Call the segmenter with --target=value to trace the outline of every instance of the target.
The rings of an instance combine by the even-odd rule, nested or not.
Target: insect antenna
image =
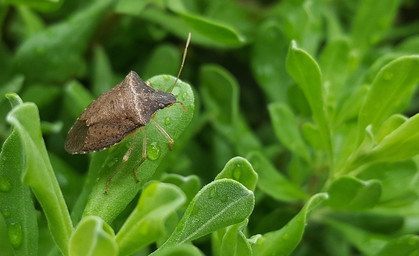
[[[191,33],[189,32],[184,51],[181,65],[176,79],[172,87],[171,88],[168,92],[171,93],[175,86],[177,82],[178,81],[183,68],[187,53],[187,51],[190,41],[191,37]]]

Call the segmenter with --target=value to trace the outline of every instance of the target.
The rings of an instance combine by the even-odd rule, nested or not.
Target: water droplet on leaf
[[[200,208],[196,205],[195,205],[192,210],[190,216],[198,215],[198,214],[200,210]]]
[[[161,151],[160,147],[157,144],[157,142],[152,142],[147,145],[147,156],[150,160],[154,160],[153,161],[158,159],[160,155]]]
[[[228,202],[228,195],[224,194],[223,194],[219,196],[221,202],[225,203]]]
[[[171,118],[170,117],[166,117],[164,123],[167,127],[168,126],[171,124]]]
[[[218,195],[215,187],[211,189],[209,194],[209,198],[212,199],[216,198]]]
[[[11,244],[15,249],[19,248],[22,243],[23,238],[22,229],[21,225],[17,223],[13,223],[9,226],[8,231],[9,239]]]
[[[8,178],[3,176],[4,177],[0,177],[0,191],[2,192],[6,192],[10,191],[12,187],[9,179]]]

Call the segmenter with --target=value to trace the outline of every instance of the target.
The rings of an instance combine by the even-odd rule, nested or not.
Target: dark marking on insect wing
[[[155,112],[168,106],[176,102],[176,98],[173,94],[154,89],[143,82],[136,72],[131,71],[122,82],[107,92],[101,95],[88,106],[76,121],[70,130],[65,145],[66,151],[72,154],[84,154],[104,150],[116,144],[129,134],[141,127],[147,125]]]

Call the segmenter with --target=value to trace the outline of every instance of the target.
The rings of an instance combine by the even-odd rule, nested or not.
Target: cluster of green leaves
[[[0,95],[0,119],[0,139],[3,143],[0,161],[0,251],[6,255],[280,255],[419,255],[418,189],[419,119],[415,90],[419,80],[419,21],[403,20],[404,15],[419,9],[416,3],[397,0],[330,1],[322,0],[248,1],[216,0],[208,1],[176,0],[166,1],[104,0],[86,1],[0,0],[0,23],[2,30],[0,49]],[[154,118],[175,140],[173,153],[169,151],[167,139],[151,124],[146,126],[148,157],[138,170],[139,184],[135,181],[133,170],[141,158],[143,136],[129,136],[114,147],[86,156],[70,156],[63,149],[67,132],[74,121],[92,100],[118,83],[132,68],[155,88],[167,91],[173,86],[180,64],[183,45],[189,31],[193,37],[181,79],[172,92],[186,109],[179,103],[159,111]],[[121,161],[133,143],[137,144],[127,162]],[[108,195],[104,194],[108,178],[117,170],[109,186]]]

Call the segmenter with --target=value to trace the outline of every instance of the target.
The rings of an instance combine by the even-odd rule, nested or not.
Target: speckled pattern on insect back
[[[76,154],[88,153],[103,150],[112,146],[119,142],[129,134],[139,128],[148,124],[151,118],[156,111],[164,108],[176,102],[176,98],[170,93],[166,93],[162,91],[157,91],[143,82],[136,72],[131,71],[122,82],[100,96],[87,107],[70,130],[65,144],[65,148],[69,153]]]

